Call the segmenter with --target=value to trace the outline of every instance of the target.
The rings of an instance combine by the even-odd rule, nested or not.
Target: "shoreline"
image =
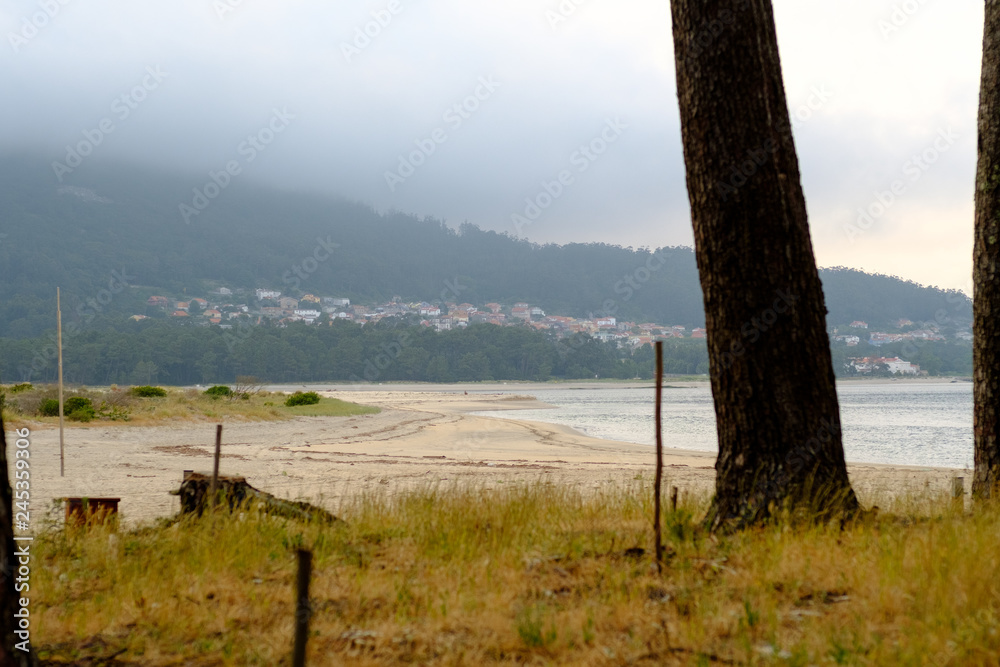
[[[397,494],[429,485],[475,484],[487,489],[509,484],[557,483],[585,490],[598,490],[608,484],[652,483],[655,453],[651,446],[594,438],[566,426],[518,419],[513,410],[545,408],[544,402],[502,394],[383,390],[379,391],[327,390],[326,395],[381,408],[381,414],[346,417],[302,417],[280,422],[224,421],[221,474],[244,476],[251,485],[282,498],[307,500],[336,512],[343,504],[369,493]],[[32,509],[37,517],[56,497],[120,497],[123,522],[128,526],[177,513],[180,501],[168,492],[179,488],[184,469],[211,473],[215,422],[186,422],[151,426],[95,426],[66,430],[66,478],[59,478],[58,429],[31,429]],[[969,488],[972,476],[955,469],[848,463],[852,482],[865,504],[883,502],[883,498],[927,491],[947,493],[953,476],[965,476]],[[715,452],[664,449],[665,487],[677,486],[681,493],[708,497],[715,488]],[[509,410],[512,417],[476,416],[469,412]]]
[[[597,380],[556,380],[544,382],[525,381],[432,383],[411,382],[357,383],[346,382],[284,383],[269,384],[264,387],[270,391],[292,391],[307,388],[311,390],[338,392],[403,391],[426,392],[444,392],[463,391],[492,392],[514,391],[518,388],[545,388],[571,390],[581,389],[621,389],[654,388],[654,380],[628,380],[601,379]],[[836,383],[901,384],[935,384],[972,383],[972,377],[956,376],[928,376],[920,377],[878,378],[872,377],[845,377],[836,379]],[[706,387],[710,385],[709,377],[677,376],[673,378],[665,375],[663,388]]]

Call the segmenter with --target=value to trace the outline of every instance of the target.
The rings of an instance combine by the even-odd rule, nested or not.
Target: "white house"
[[[895,358],[886,358],[882,361],[888,366],[890,372],[908,375],[917,375],[920,373],[920,369],[919,365],[908,362],[897,357]]]
[[[435,318],[441,316],[441,308],[427,304],[425,305],[421,305],[419,309],[419,315],[424,317],[428,317]]]
[[[304,319],[307,323],[311,323],[318,319],[321,315],[320,311],[311,309],[297,309],[293,312],[295,316]]]

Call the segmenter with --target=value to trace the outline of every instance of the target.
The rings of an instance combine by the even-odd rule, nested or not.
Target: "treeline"
[[[233,382],[239,375],[254,375],[268,382],[375,382],[396,381],[429,382],[532,381],[604,378],[627,379],[652,379],[654,356],[650,345],[633,351],[582,334],[559,340],[552,335],[525,327],[473,326],[441,333],[403,321],[387,321],[363,327],[338,320],[331,326],[248,327],[225,330],[161,320],[139,322],[102,317],[89,328],[66,332],[63,374],[68,382],[89,385],[130,384],[194,385]],[[834,367],[838,376],[850,376],[848,357],[897,356],[918,364],[932,375],[971,376],[972,363],[971,344],[949,342],[907,342],[875,348],[864,344],[856,347],[832,346]],[[57,375],[55,336],[25,339],[0,338],[0,382],[53,382]],[[709,373],[705,340],[674,339],[665,341],[664,365],[666,374],[701,375]]]
[[[67,382],[89,385],[130,384],[192,385],[232,382],[239,375],[254,375],[267,382],[370,382],[403,381],[426,382],[535,381],[601,378],[653,378],[653,350],[649,345],[633,352],[582,334],[557,341],[553,336],[529,328],[480,325],[439,333],[421,326],[381,323],[363,327],[339,321],[330,326],[249,327],[224,331],[216,327],[180,326],[171,322],[129,323],[78,332],[64,345],[64,376]],[[57,366],[52,338],[0,339],[0,381],[52,382],[56,379]],[[675,340],[666,344],[665,365],[668,374],[707,374],[707,348],[702,340]]]

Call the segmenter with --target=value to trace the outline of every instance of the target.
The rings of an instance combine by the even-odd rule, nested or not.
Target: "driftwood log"
[[[217,480],[216,493],[216,507],[228,507],[230,512],[255,503],[269,513],[309,521],[317,521],[331,523],[339,521],[335,516],[323,509],[305,502],[283,500],[253,487],[247,483],[244,477],[219,476]],[[181,503],[181,515],[194,514],[200,517],[209,505],[209,491],[212,479],[210,475],[195,473],[185,473],[185,478],[179,490],[170,492],[174,495],[179,495]]]

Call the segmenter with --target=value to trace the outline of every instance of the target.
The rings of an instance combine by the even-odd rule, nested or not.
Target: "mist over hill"
[[[694,255],[690,248],[626,248],[605,244],[539,245],[464,223],[456,229],[439,220],[396,212],[380,213],[362,204],[322,196],[262,188],[243,176],[167,173],[131,165],[86,163],[58,181],[48,161],[22,155],[0,156],[0,337],[35,337],[52,328],[54,287],[62,287],[64,319],[142,312],[146,298],[156,293],[197,296],[222,286],[234,289],[272,288],[294,295],[309,293],[347,297],[358,303],[384,302],[397,295],[406,301],[453,301],[474,303],[526,301],[550,313],[569,316],[614,315],[620,320],[703,326],[704,314]],[[946,314],[950,324],[971,319],[971,303],[963,294],[845,268],[822,270],[831,326],[858,319],[887,324],[903,318],[923,323]]]

